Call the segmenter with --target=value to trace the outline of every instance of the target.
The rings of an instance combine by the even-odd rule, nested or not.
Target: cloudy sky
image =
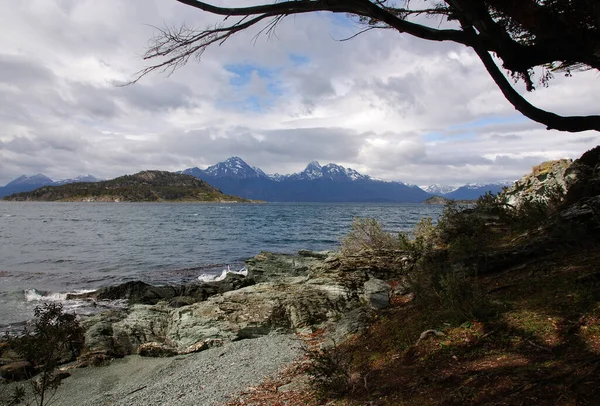
[[[171,0],[32,0],[0,2],[0,108],[0,186],[21,175],[43,173],[55,180],[87,173],[108,178],[147,169],[179,170],[195,166],[203,168],[235,155],[271,174],[301,171],[309,161],[334,162],[376,177],[421,185],[513,180],[529,171],[531,166],[545,160],[576,156],[600,143],[600,134],[593,132],[572,134],[549,131],[521,116],[506,102],[473,53],[462,46],[424,42],[386,30],[372,31],[347,42],[338,41],[362,29],[343,15],[319,14],[291,17],[279,24],[274,36],[254,38],[255,31],[243,33],[219,47],[210,48],[199,62],[193,61],[172,75],[150,74],[133,86],[119,87],[114,84],[129,80],[145,65],[141,57],[157,27],[184,25],[203,28],[219,19]],[[534,104],[561,114],[599,114],[600,78],[598,72],[583,72],[568,78],[558,75],[549,88],[542,88],[527,96]],[[249,4],[240,0],[221,0],[215,4]]]

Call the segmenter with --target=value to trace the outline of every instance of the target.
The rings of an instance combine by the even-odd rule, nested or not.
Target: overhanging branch
[[[162,31],[163,38],[157,38],[143,59],[163,58],[164,60],[137,73],[137,78],[129,83],[134,83],[146,74],[155,70],[174,70],[185,64],[192,55],[199,56],[212,44],[221,44],[234,34],[246,29],[266,19],[271,21],[266,28],[268,33],[284,17],[289,15],[324,11],[336,13],[345,13],[364,18],[373,23],[372,28],[391,28],[418,38],[431,41],[448,41],[465,45],[473,48],[483,63],[486,69],[507,100],[521,113],[532,120],[544,124],[549,129],[572,132],[591,130],[600,131],[600,116],[562,116],[535,107],[516,91],[492,58],[490,52],[496,53],[508,69],[518,72],[528,72],[528,68],[532,63],[536,65],[563,60],[553,58],[557,56],[569,57],[564,62],[579,62],[594,66],[592,58],[600,59],[594,54],[585,58],[587,54],[577,47],[569,47],[570,51],[551,49],[545,43],[529,45],[519,44],[480,7],[486,7],[472,0],[445,0],[448,7],[443,8],[442,14],[451,16],[461,22],[461,29],[437,29],[405,20],[407,15],[418,14],[424,11],[387,7],[381,1],[359,0],[291,0],[248,7],[229,8],[216,6],[197,0],[176,0],[181,3],[204,11],[223,16],[225,21],[232,16],[238,17],[235,23],[208,28],[202,31],[188,30]],[[435,14],[435,9],[425,9],[426,14]]]
[[[507,100],[521,113],[532,120],[540,123],[546,125],[548,131],[552,129],[569,132],[579,132],[589,130],[600,131],[600,115],[578,116],[563,116],[537,108],[529,102],[515,90],[501,71],[485,47],[478,44],[475,40],[473,48],[477,54],[488,72]]]

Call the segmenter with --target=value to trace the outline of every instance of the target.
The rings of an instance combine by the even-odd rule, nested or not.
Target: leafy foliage
[[[355,218],[353,221],[351,231],[342,241],[340,253],[345,256],[355,255],[366,250],[401,250],[407,248],[407,240],[405,235],[401,234],[395,236],[385,231],[380,222],[372,218]]]
[[[310,362],[307,371],[306,371],[310,379],[310,385],[316,391],[318,395],[324,398],[341,396],[347,393],[351,389],[350,374],[350,370],[351,360],[348,353],[344,351],[334,343],[333,347],[324,349],[315,349],[313,350],[305,348],[305,352]]]
[[[39,371],[39,377],[30,380],[37,405],[41,406],[49,404],[53,394],[61,383],[61,375],[56,372],[58,365],[62,362],[73,358],[79,354],[84,342],[84,331],[74,314],[65,313],[61,304],[53,303],[46,303],[36,307],[34,313],[33,328],[21,337],[11,338],[11,346]],[[24,397],[15,392],[14,402]]]

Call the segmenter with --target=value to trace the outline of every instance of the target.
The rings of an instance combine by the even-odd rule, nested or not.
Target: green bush
[[[350,374],[351,361],[349,353],[342,351],[334,342],[334,346],[330,348],[310,350],[305,347],[305,352],[310,362],[306,371],[309,377],[309,382],[312,388],[323,398],[339,397],[345,394],[351,389]]]
[[[441,245],[448,250],[451,260],[459,260],[470,257],[485,254],[487,251],[492,235],[489,228],[488,223],[493,218],[487,213],[477,208],[467,208],[458,206],[455,202],[449,202],[446,206],[439,220],[437,228],[437,236]]]
[[[340,249],[340,253],[344,256],[352,256],[366,250],[396,250],[405,249],[407,241],[406,236],[402,234],[395,236],[385,231],[380,223],[376,219],[370,218],[355,218],[352,224],[352,228],[350,232],[342,241]]]
[[[72,359],[77,356],[84,343],[84,331],[74,314],[65,313],[61,304],[53,303],[45,303],[34,309],[33,329],[25,331],[23,336],[9,338],[9,343],[23,358],[31,363],[39,373],[39,377],[30,379],[35,402],[39,406],[48,405],[61,382],[61,375],[56,373],[56,369],[61,363]]]

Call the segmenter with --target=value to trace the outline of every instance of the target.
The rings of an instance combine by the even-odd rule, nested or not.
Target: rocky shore
[[[99,365],[108,360],[134,354],[146,356],[169,356],[197,352],[233,341],[255,338],[272,334],[287,334],[324,328],[330,329],[349,312],[366,311],[371,308],[380,309],[389,306],[392,287],[379,277],[390,275],[375,262],[363,265],[363,269],[346,270],[336,253],[302,251],[295,255],[276,254],[264,252],[247,261],[248,276],[228,274],[227,278],[219,282],[190,284],[179,286],[153,286],[137,281],[102,289],[76,298],[90,300],[127,299],[130,305],[127,309],[107,311],[87,318],[82,323],[85,328],[85,349],[77,361],[82,365]]]
[[[69,297],[89,301],[112,300],[127,300],[129,304],[126,309],[106,311],[81,320],[86,332],[84,350],[67,368],[72,376],[64,381],[57,393],[59,404],[210,404],[226,400],[226,396],[251,386],[302,354],[295,333],[311,333],[319,329],[325,331],[331,342],[340,343],[353,334],[364,331],[373,310],[387,308],[394,292],[387,280],[408,259],[394,252],[393,259],[374,255],[366,262],[363,257],[341,259],[336,252],[301,251],[294,255],[263,252],[246,262],[248,275],[228,274],[225,279],[217,282],[198,282],[177,286],[154,286],[138,281],[102,288],[94,292]],[[91,390],[83,400],[77,390],[83,386]],[[197,403],[198,396],[209,393],[207,402]],[[238,369],[240,362],[245,363],[243,369]]]

